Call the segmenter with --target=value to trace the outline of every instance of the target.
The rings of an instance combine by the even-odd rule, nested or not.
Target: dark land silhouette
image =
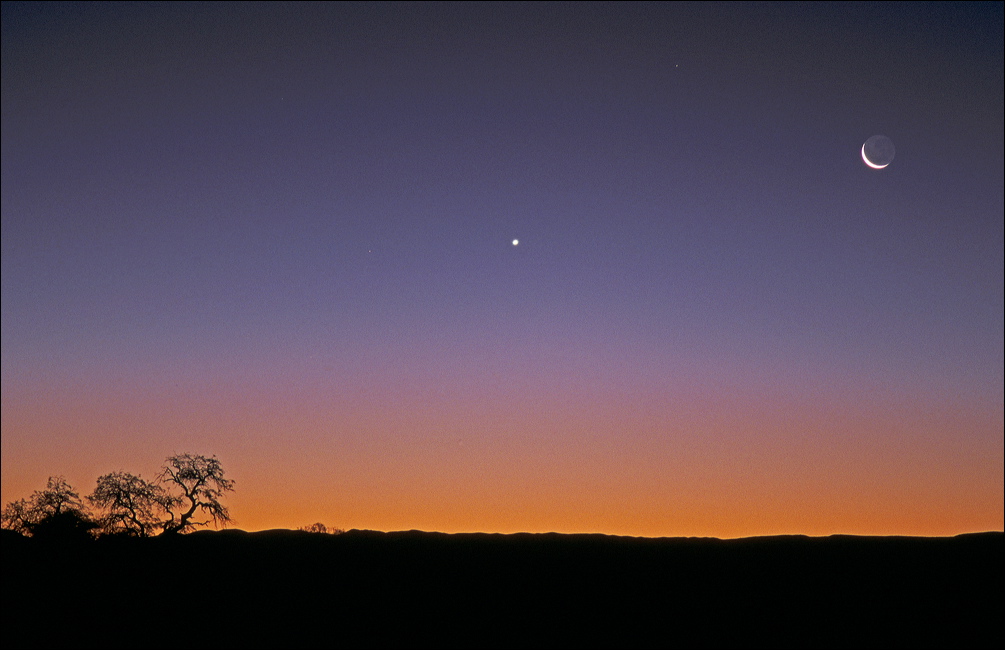
[[[823,538],[788,536],[723,540],[703,538],[636,538],[598,535],[386,533],[354,530],[337,535],[281,530],[252,533],[230,530],[150,537],[29,537],[3,530],[3,646],[48,648],[463,647],[801,647],[1001,647],[1003,641],[1005,535],[1000,532],[968,534],[950,538],[832,536]]]

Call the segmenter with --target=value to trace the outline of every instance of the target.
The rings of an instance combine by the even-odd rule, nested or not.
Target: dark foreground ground
[[[944,538],[849,537],[782,537],[733,540],[624,538],[595,535],[456,535],[352,531],[337,536],[285,531],[254,532],[201,532],[173,539],[106,539],[82,545],[46,544],[11,534],[2,537],[2,639],[4,647],[72,648],[443,647],[871,647],[1003,647],[1005,535],[999,532]]]

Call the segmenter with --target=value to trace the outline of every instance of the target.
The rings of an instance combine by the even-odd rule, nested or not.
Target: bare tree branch
[[[51,537],[77,534],[87,537],[95,526],[76,490],[62,477],[49,477],[46,488],[35,492],[27,499],[23,499],[7,504],[0,515],[0,524],[4,528],[13,530],[31,536],[39,536],[44,533]]]
[[[197,526],[206,525],[210,521],[200,522],[192,520],[200,510],[209,515],[214,525],[225,526],[233,522],[228,510],[220,501],[224,493],[233,490],[234,481],[224,478],[224,471],[216,456],[208,457],[186,453],[169,457],[158,478],[163,484],[181,489],[181,497],[176,496],[164,501],[164,507],[170,517],[162,526],[164,533],[181,533]]]
[[[99,477],[95,491],[86,498],[93,505],[105,511],[99,520],[106,533],[135,535],[144,537],[149,536],[162,525],[162,518],[167,512],[172,499],[160,485],[146,481],[138,476],[123,472],[115,472]]]

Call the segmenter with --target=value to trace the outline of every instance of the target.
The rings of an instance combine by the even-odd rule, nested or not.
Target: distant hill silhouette
[[[636,538],[596,535],[387,533],[353,530],[337,536],[282,530],[253,533],[228,530],[155,538],[102,538],[88,544],[54,545],[3,530],[3,646],[51,648],[410,647],[444,648],[637,647],[1002,647],[1005,604],[1005,535],[999,531],[942,538],[832,536],[823,538],[788,536],[729,540],[686,538]]]

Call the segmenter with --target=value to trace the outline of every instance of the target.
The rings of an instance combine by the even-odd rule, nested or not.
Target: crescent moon
[[[863,144],[861,150],[861,156],[865,164],[874,169],[882,169],[889,165],[889,163],[882,165],[877,165],[871,162],[866,155],[865,150],[865,144]]]

